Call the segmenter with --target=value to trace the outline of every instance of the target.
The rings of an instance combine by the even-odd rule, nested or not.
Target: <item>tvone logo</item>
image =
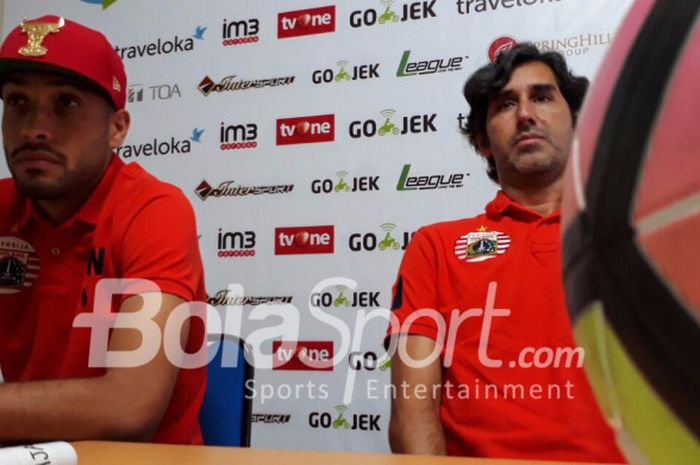
[[[385,109],[380,112],[381,119],[377,121],[373,120],[360,120],[352,121],[349,126],[349,134],[351,138],[357,139],[365,137],[372,137],[376,136],[418,134],[432,132],[437,132],[435,124],[436,113],[428,114],[418,114],[396,118],[394,109]],[[394,121],[400,118],[400,122],[397,126]]]
[[[380,307],[379,303],[380,291],[360,291],[348,292],[348,286],[336,285],[336,293],[326,291],[322,292],[315,292],[310,295],[310,304],[315,307],[332,308],[341,308],[345,307],[360,308],[375,308]]]
[[[335,31],[335,6],[322,7],[278,13],[278,38],[286,38],[307,35],[332,32]]]
[[[255,256],[256,236],[255,232],[251,231],[240,231],[226,232],[219,228],[217,238],[218,257],[222,258],[239,257],[250,257]]]
[[[349,62],[342,60],[337,62],[338,69],[334,70],[329,68],[315,70],[312,74],[312,83],[319,84],[335,82],[345,82],[380,78],[378,70],[380,63],[349,66]]]
[[[405,250],[412,237],[415,232],[396,232],[396,225],[392,223],[386,223],[381,225],[382,233],[378,235],[371,233],[354,233],[349,236],[349,241],[348,245],[350,250],[354,252],[368,251],[381,250],[379,251],[390,250]]]
[[[276,141],[277,145],[284,145],[308,143],[326,142],[333,141],[335,137],[335,118],[333,114],[322,115],[277,119],[277,128]]]
[[[234,124],[227,125],[222,120],[220,127],[220,150],[230,150],[256,148],[257,144],[258,129],[257,125],[252,123]]]
[[[334,226],[330,225],[323,226],[284,227],[275,229],[275,255],[306,254],[334,253]]]
[[[259,41],[259,20],[255,18],[244,20],[230,20],[224,19],[222,27],[222,44],[225,46],[233,46],[243,44],[254,43]]]
[[[349,173],[345,171],[338,171],[337,174],[338,179],[336,183],[331,179],[316,179],[311,182],[311,191],[315,194],[336,192],[334,193],[353,192],[363,192],[376,191],[380,190],[378,183],[380,176],[367,176],[353,177],[349,180],[345,180]]]
[[[347,430],[370,431],[382,431],[378,423],[382,415],[374,414],[347,414],[347,405],[339,405],[335,407],[335,414],[331,414],[327,412],[311,412],[309,415],[309,426],[314,429],[321,428],[326,429],[330,428]]]
[[[351,27],[356,28],[378,24],[386,24],[419,20],[436,17],[433,7],[435,6],[436,0],[426,1],[421,1],[404,4],[400,10],[400,14],[396,13],[393,8],[393,0],[380,0],[386,7],[379,13],[376,9],[356,10],[351,13],[349,20]]]
[[[333,362],[334,350],[333,341],[273,341],[272,345],[273,359],[273,370],[314,371],[329,371],[333,370]]]

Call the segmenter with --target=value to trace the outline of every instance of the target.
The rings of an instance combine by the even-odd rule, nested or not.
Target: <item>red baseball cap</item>
[[[0,83],[4,82],[9,74],[24,71],[47,71],[69,76],[85,83],[103,92],[116,109],[124,109],[126,100],[127,82],[123,62],[105,36],[100,32],[61,17],[50,15],[31,20],[25,20],[11,31],[0,47]]]

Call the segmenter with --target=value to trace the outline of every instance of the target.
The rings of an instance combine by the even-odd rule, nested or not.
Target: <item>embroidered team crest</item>
[[[510,245],[511,240],[509,236],[501,232],[495,231],[488,231],[482,226],[476,231],[470,232],[457,239],[454,251],[457,258],[462,261],[471,262],[479,262],[494,258],[504,253]]]
[[[31,288],[38,277],[39,267],[39,259],[33,246],[24,240],[14,237],[6,236],[0,238],[0,294],[12,294],[17,293],[26,288]]]

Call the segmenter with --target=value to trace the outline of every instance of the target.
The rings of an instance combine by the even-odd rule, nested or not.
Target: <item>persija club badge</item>
[[[505,253],[510,246],[511,240],[509,236],[499,231],[487,231],[486,227],[482,226],[476,231],[470,232],[457,239],[454,250],[456,257],[461,261],[472,262],[479,262],[497,257]]]

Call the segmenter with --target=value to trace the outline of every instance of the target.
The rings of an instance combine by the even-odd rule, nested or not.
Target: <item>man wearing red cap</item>
[[[192,208],[181,191],[152,177],[136,164],[125,165],[112,151],[124,142],[131,118],[124,108],[127,86],[123,63],[103,34],[61,17],[47,16],[23,23],[10,33],[0,48],[0,80],[3,104],[2,128],[5,156],[13,179],[0,180],[0,368],[6,384],[0,384],[0,443],[60,439],[124,439],[194,444],[202,442],[197,416],[205,388],[205,368],[179,369],[159,344],[155,356],[134,367],[114,367],[92,362],[90,345],[95,343],[91,328],[73,324],[77,314],[107,312],[96,304],[96,288],[104,278],[147,279],[159,287],[160,304],[151,322],[162,331],[172,311],[183,302],[205,301],[206,296]],[[112,329],[108,341],[109,351],[134,351],[148,340],[136,329]],[[181,352],[191,354],[200,352],[204,336],[203,320],[190,317],[180,333]],[[145,299],[127,292],[107,304],[115,314],[139,312]]]

